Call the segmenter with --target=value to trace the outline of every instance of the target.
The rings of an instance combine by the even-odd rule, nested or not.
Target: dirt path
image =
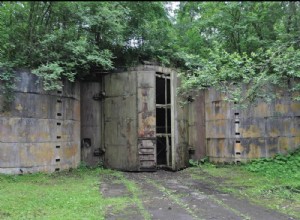
[[[130,205],[126,210],[118,213],[113,213],[107,212],[106,219],[116,220],[119,219],[150,219],[173,220],[212,219],[217,219],[236,220],[240,219],[271,220],[292,220],[294,218],[251,204],[246,200],[238,199],[229,194],[225,194],[217,190],[212,186],[208,184],[204,184],[201,180],[196,180],[192,179],[190,173],[186,170],[175,172],[171,172],[159,170],[153,173],[123,173],[123,177],[116,183],[110,178],[104,176],[101,186],[101,192],[105,197],[128,196],[134,201],[134,205]],[[128,187],[128,183],[133,184],[138,190],[134,191]]]

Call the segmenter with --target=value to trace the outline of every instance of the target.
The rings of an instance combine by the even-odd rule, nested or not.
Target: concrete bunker
[[[240,111],[236,111],[233,103],[226,102],[224,96],[212,88],[196,93],[187,105],[181,106],[180,102],[182,98],[176,94],[176,90],[180,84],[176,71],[171,69],[152,65],[141,65],[122,71],[96,74],[92,77],[75,83],[63,82],[64,86],[62,90],[49,92],[44,91],[41,84],[36,83],[37,77],[25,70],[15,72],[20,79],[17,83],[14,100],[10,111],[0,113],[0,173],[52,172],[77,167],[81,161],[91,166],[103,165],[108,168],[129,171],[154,171],[158,168],[167,168],[171,170],[177,170],[187,167],[190,159],[198,160],[208,156],[212,162],[240,162],[262,157],[270,157],[277,153],[285,153],[298,147],[300,143],[300,103],[292,100],[292,96],[283,91],[283,97],[270,103],[259,101],[256,106]]]

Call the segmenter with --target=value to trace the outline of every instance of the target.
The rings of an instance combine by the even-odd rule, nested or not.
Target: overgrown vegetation
[[[217,181],[211,178],[210,184],[219,184],[214,187],[223,191],[233,193],[244,198],[245,197],[254,202],[293,216],[300,218],[300,151],[299,149],[294,152],[284,155],[277,155],[272,158],[265,158],[253,160],[252,162],[239,166],[235,165],[226,165],[220,166],[207,163],[198,166],[192,169],[193,178],[200,179],[205,182],[210,181],[209,179],[201,179],[201,173],[196,173],[199,171],[206,172],[212,176],[212,178],[222,178]]]
[[[122,174],[116,171],[101,169],[91,169],[81,166],[81,168],[70,171],[66,171],[50,174],[43,174],[39,173],[35,174],[17,175],[0,175],[0,200],[5,202],[0,202],[0,218],[3,219],[104,219],[107,211],[112,212],[111,207],[114,207],[116,212],[124,211],[124,209],[130,205],[135,204],[140,205],[141,203],[136,195],[137,189],[134,184],[122,177]],[[101,176],[105,175],[112,176],[117,176],[124,182],[133,196],[133,198],[124,196],[109,198],[105,198],[99,190],[101,182]],[[143,215],[146,216],[147,212]]]
[[[0,219],[55,219],[61,218],[68,219],[81,218],[98,219],[98,216],[103,216],[104,208],[106,204],[104,199],[99,196],[99,170],[75,170],[72,172],[67,172],[55,173],[51,175],[41,174],[5,176],[1,174],[0,179],[1,186],[0,191],[1,201],[6,201],[0,203]]]
[[[299,70],[300,56],[300,2],[180,2],[179,7],[173,17],[169,14],[168,2],[57,2],[44,1],[40,2],[0,2],[0,67],[8,68],[28,67],[43,80],[45,89],[55,89],[61,86],[58,82],[63,77],[73,81],[76,77],[80,78],[95,72],[105,71],[121,66],[133,65],[142,60],[149,60],[158,62],[164,65],[173,66],[182,69],[182,87],[180,91],[182,95],[189,95],[190,91],[206,88],[212,86],[225,92],[230,100],[236,102],[242,106],[246,103],[261,98],[269,100],[279,95],[270,90],[271,85],[288,89],[292,92],[298,91],[300,87],[296,81],[300,76]],[[6,82],[14,76],[10,70],[10,75],[6,73],[0,80]],[[11,86],[7,85],[2,91],[9,90]],[[294,94],[295,100],[300,98]]]
[[[266,176],[275,176],[279,178],[292,178],[299,179],[300,181],[300,149],[297,149],[297,150],[291,153],[285,154],[287,155],[278,154],[273,157],[274,158],[266,158],[256,159],[252,160],[249,164],[245,165],[246,170],[253,172],[260,173]]]
[[[2,82],[1,94],[4,94],[6,101],[10,101],[11,87],[14,80],[14,68],[27,68],[32,69],[34,74],[38,75],[43,82],[45,90],[52,90],[62,88],[60,82],[63,77],[73,82],[75,78],[81,78],[96,72],[100,73],[117,67],[130,65],[134,62],[145,59],[162,59],[167,52],[167,48],[171,45],[171,22],[168,18],[163,2],[62,2],[42,1],[38,2],[0,2],[0,66],[5,72],[1,72],[0,82]]]
[[[181,32],[180,45],[183,49],[179,55],[185,60],[184,64],[189,74],[182,73],[183,85],[180,91],[183,95],[189,95],[189,91],[206,88],[211,86],[225,93],[229,101],[235,102],[241,107],[245,107],[251,102],[261,99],[268,101],[280,96],[280,94],[274,92],[274,87],[290,91],[293,98],[299,100],[299,96],[293,93],[299,90],[299,84],[293,81],[299,78],[300,44],[299,40],[300,26],[299,14],[300,6],[299,2],[187,2],[182,4],[178,13],[178,23]]]

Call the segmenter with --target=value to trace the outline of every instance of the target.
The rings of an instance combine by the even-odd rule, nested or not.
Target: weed
[[[210,180],[209,176],[211,176],[223,179],[222,185],[215,184],[215,187],[225,192],[229,192],[241,197],[246,198],[256,203],[296,217],[300,218],[299,206],[300,202],[300,149],[293,152],[290,152],[286,155],[278,154],[271,158],[264,158],[252,160],[251,162],[239,166],[235,165],[229,165],[219,166],[207,163],[192,170],[192,177],[196,179],[201,177],[201,181],[207,182],[211,184],[215,182]],[[201,169],[201,172],[197,172],[196,169]]]
[[[132,195],[131,201],[132,200],[134,204],[136,204],[139,210],[143,216],[145,220],[150,220],[151,218],[150,214],[149,213],[145,208],[143,205],[143,203],[140,198],[140,194],[141,194],[140,190],[134,182],[127,179],[122,175],[123,174],[119,172],[114,174],[114,175],[118,177],[122,183],[126,186],[128,190]]]
[[[205,157],[199,160],[195,160],[191,159],[189,161],[189,165],[192,167],[199,167],[197,166],[205,164],[209,162],[209,158],[207,157]]]

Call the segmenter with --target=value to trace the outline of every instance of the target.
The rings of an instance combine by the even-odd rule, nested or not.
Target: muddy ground
[[[100,191],[105,198],[123,196],[135,197],[136,204],[132,205],[121,211],[116,212],[111,210],[106,210],[106,219],[111,220],[123,219],[138,220],[146,219],[177,220],[208,219],[216,219],[237,220],[241,219],[270,220],[291,220],[295,218],[255,205],[244,199],[237,198],[232,195],[219,191],[212,185],[204,182],[200,180],[196,180],[191,177],[191,171],[188,169],[177,172],[158,170],[157,172],[123,173],[124,179],[133,182],[139,193],[132,193],[124,183],[115,181],[118,177],[106,176],[101,177]],[[198,175],[208,175],[205,177],[222,184],[222,179],[214,178],[203,172],[199,171]]]

